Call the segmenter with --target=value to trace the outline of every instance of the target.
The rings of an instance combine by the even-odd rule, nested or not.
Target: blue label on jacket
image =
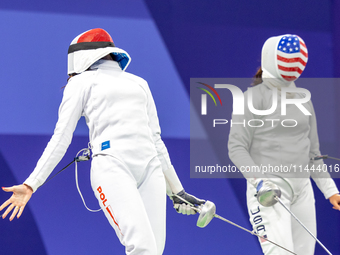
[[[101,150],[104,150],[110,148],[110,141],[106,141],[102,143],[101,146]]]

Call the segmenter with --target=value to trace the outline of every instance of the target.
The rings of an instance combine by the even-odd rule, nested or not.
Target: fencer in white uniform
[[[245,104],[245,115],[232,115],[233,123],[247,123],[252,120],[251,124],[240,125],[236,124],[231,127],[228,144],[229,156],[232,161],[242,172],[247,181],[247,203],[250,220],[254,230],[259,234],[298,254],[310,255],[314,254],[315,240],[291,216],[279,203],[266,207],[261,205],[257,200],[256,195],[260,188],[271,182],[277,185],[281,191],[281,198],[284,203],[302,222],[315,236],[316,232],[315,202],[310,177],[314,180],[326,199],[333,198],[329,201],[339,210],[339,192],[334,182],[327,173],[320,171],[308,171],[308,169],[319,169],[323,164],[322,160],[314,161],[310,159],[320,154],[315,113],[311,100],[302,105],[312,114],[307,116],[294,104],[287,104],[287,112],[285,116],[281,115],[281,88],[296,88],[294,82],[304,70],[308,57],[307,49],[302,39],[294,35],[285,35],[268,38],[263,47],[261,64],[262,72],[262,83],[248,89],[244,94],[246,103],[248,102],[248,97],[251,97],[254,108],[258,110],[266,110],[272,107],[274,87],[278,92],[278,101],[276,110],[268,115],[254,115]],[[263,239],[259,239],[264,255],[291,254]],[[287,93],[287,99],[301,99],[306,97],[303,93]],[[255,174],[256,169],[261,170]],[[266,168],[266,173],[261,171]],[[255,123],[254,119],[260,120]],[[279,167],[274,171],[274,167]]]
[[[166,192],[171,197],[176,194],[197,205],[205,202],[185,192],[171,163],[167,149],[160,136],[160,128],[154,101],[147,82],[143,79],[124,71],[130,62],[130,56],[123,50],[115,47],[111,37],[104,29],[92,29],[81,34],[72,41],[68,53],[68,73],[71,77],[66,85],[59,111],[59,117],[52,137],[32,173],[24,183],[35,192],[44,182],[64,155],[70,143],[79,118],[83,115],[89,128],[89,135],[92,152],[91,177],[91,184],[102,210],[113,228],[121,243],[125,246],[126,254],[151,255],[159,255],[163,253],[165,242],[166,204]],[[172,198],[177,211],[184,214],[191,214],[195,213],[188,205],[176,198]],[[20,214],[22,210],[19,206]]]

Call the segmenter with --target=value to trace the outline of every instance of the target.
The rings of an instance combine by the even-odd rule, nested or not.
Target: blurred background
[[[86,30],[99,27],[110,33],[117,47],[124,49],[130,54],[132,61],[127,71],[140,76],[148,81],[157,106],[164,141],[167,146],[173,163],[186,191],[199,197],[213,201],[217,207],[217,213],[250,230],[245,197],[245,180],[220,178],[190,178],[190,78],[221,78],[225,77],[252,78],[260,64],[261,48],[267,37],[289,33],[298,35],[303,38],[308,48],[309,60],[302,77],[309,78],[332,78],[340,76],[340,24],[339,20],[340,2],[335,0],[285,1],[264,0],[260,1],[164,0],[160,1],[72,0],[36,0],[32,1],[16,0],[1,0],[0,5],[0,72],[1,76],[0,111],[0,185],[7,186],[22,183],[31,172],[53,133],[63,92],[62,88],[67,82],[67,49],[73,38]],[[0,240],[1,254],[47,254],[51,255],[70,254],[124,254],[124,250],[102,213],[90,213],[84,207],[76,189],[74,177],[74,165],[35,192],[21,219],[10,222],[6,219],[0,222],[2,236]],[[197,216],[184,216],[176,213],[168,198],[167,219],[167,239],[164,255],[177,254],[262,254],[257,238],[215,218],[204,230],[196,227]],[[321,83],[310,91],[317,116],[321,151],[334,157],[340,157],[339,135],[340,91],[337,85]],[[315,188],[318,230],[318,237],[334,255],[340,254],[340,213],[335,211],[319,190]],[[55,170],[59,170],[69,163],[80,149],[87,147],[88,131],[83,117],[78,125],[72,142],[64,158]],[[80,187],[89,207],[96,210],[99,206],[90,187],[89,174],[90,162],[82,162],[78,164]],[[6,192],[0,192],[1,203],[10,197]],[[316,245],[316,254],[326,254],[323,249]]]

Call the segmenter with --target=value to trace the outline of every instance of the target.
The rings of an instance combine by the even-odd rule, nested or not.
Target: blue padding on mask
[[[129,62],[129,57],[124,53],[119,53],[113,52],[112,55],[115,62],[116,60],[119,64],[122,70],[124,70],[126,66]]]

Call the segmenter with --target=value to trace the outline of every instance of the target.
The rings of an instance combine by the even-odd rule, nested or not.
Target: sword
[[[216,207],[214,203],[210,201],[206,201],[205,204],[204,204],[199,207],[194,206],[194,205],[176,194],[172,194],[184,202],[191,206],[191,208],[200,214],[200,215],[197,221],[197,226],[203,228],[209,224],[210,222],[214,217],[226,222],[251,234],[256,236],[269,242],[293,254],[297,255],[297,254],[278,244],[270,240],[265,237],[258,234],[254,231],[251,231],[221,216],[216,214]]]
[[[280,203],[293,217],[311,236],[317,241],[326,252],[330,255],[332,255],[328,249],[312,234],[314,233],[311,233],[297,217],[289,210],[279,197],[275,196],[274,199]]]

